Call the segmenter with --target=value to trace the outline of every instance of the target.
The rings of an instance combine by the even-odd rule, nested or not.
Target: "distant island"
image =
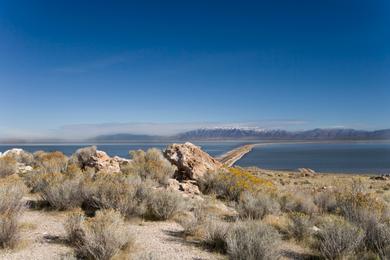
[[[241,140],[246,141],[259,141],[263,140],[272,141],[322,141],[345,140],[390,140],[390,129],[370,131],[340,128],[340,129],[317,129],[301,131],[289,131],[277,129],[272,130],[256,129],[234,128],[202,128],[170,136],[144,135],[138,135],[122,133],[118,134],[104,135],[99,136],[89,139],[89,141],[96,142],[123,142],[146,141],[215,141]]]

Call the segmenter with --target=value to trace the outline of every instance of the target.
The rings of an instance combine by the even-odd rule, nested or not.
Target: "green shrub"
[[[236,260],[256,260],[260,259],[269,260],[278,259],[280,256],[280,252],[279,248],[281,239],[279,234],[275,229],[260,222],[255,222],[251,221],[249,222],[239,222],[233,225],[233,226],[229,231],[227,238],[227,245],[229,258]]]

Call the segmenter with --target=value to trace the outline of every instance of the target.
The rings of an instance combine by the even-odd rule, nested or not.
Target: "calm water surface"
[[[269,169],[295,169],[304,167],[313,169],[319,172],[326,172],[361,173],[390,173],[390,142],[369,142],[365,143],[347,143],[297,144],[278,144],[262,145],[254,148],[252,152],[243,157],[238,163],[240,166],[256,166]]]
[[[266,144],[255,147],[253,150],[236,163],[237,165],[244,166],[256,166],[269,169],[290,170],[304,167],[313,169],[319,172],[366,173],[390,173],[390,142],[363,142],[359,143],[323,143],[317,144],[311,143],[289,144]],[[154,147],[163,149],[169,144],[165,143],[132,143],[130,144],[105,144],[97,145],[99,150],[105,151],[111,156],[129,157],[129,150],[146,149]],[[80,148],[88,145],[62,145],[0,145],[0,153],[12,148],[21,148],[30,152],[39,150],[50,151],[61,151],[67,155],[70,155]],[[222,154],[243,144],[242,142],[197,142],[204,150],[213,156]]]

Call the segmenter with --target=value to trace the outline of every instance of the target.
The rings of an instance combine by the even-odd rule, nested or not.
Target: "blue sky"
[[[71,129],[74,136],[102,128],[107,131],[167,133],[198,126],[256,126],[268,128],[305,129],[317,127],[349,127],[367,129],[390,127],[390,5],[388,1],[330,0],[272,1],[39,1],[0,0],[0,131],[0,137],[70,135],[65,129]]]

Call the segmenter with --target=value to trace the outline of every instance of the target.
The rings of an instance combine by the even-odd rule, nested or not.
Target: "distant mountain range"
[[[351,129],[317,129],[302,131],[270,130],[255,129],[235,128],[207,128],[203,129],[199,129],[186,132],[171,136],[157,136],[143,135],[125,134],[103,135],[91,139],[88,141],[103,142],[118,142],[141,141],[200,141],[223,140],[293,140],[300,141],[319,140],[323,141],[338,140],[390,140],[390,129],[372,131],[368,131]]]

